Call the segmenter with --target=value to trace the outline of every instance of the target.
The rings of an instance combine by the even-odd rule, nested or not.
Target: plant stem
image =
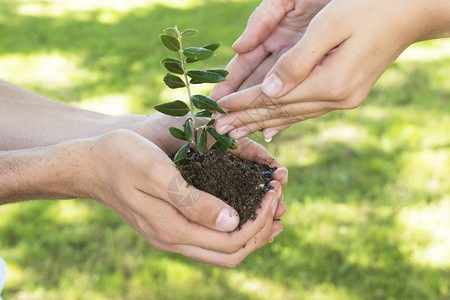
[[[185,57],[183,53],[183,48],[181,39],[181,35],[182,34],[178,33],[178,39],[180,44],[180,48],[179,52],[182,65],[183,73],[184,77],[190,105],[190,111],[192,123],[192,130],[194,139],[195,151],[197,151],[198,147],[197,129],[195,115],[194,107],[193,103],[191,99],[191,93],[189,80],[187,74]]]

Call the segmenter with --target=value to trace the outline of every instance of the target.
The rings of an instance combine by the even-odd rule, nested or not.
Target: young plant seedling
[[[160,35],[160,39],[163,45],[168,49],[179,54],[179,59],[170,57],[164,58],[161,62],[168,72],[163,79],[166,85],[171,89],[186,88],[187,94],[189,101],[189,107],[185,102],[178,100],[154,106],[157,111],[172,116],[180,117],[189,114],[185,122],[182,130],[175,127],[169,127],[169,131],[171,135],[178,139],[188,142],[180,148],[175,155],[174,162],[179,164],[186,160],[190,147],[193,146],[193,150],[203,155],[207,149],[207,133],[209,133],[216,141],[211,148],[216,149],[220,149],[223,153],[228,149],[237,149],[237,143],[226,134],[222,135],[218,134],[212,126],[216,120],[211,118],[212,114],[211,111],[215,111],[225,115],[226,113],[218,104],[214,99],[202,94],[191,95],[190,84],[213,83],[225,81],[229,71],[222,69],[215,69],[201,70],[197,69],[187,70],[187,65],[216,56],[214,52],[220,45],[220,42],[216,42],[205,45],[201,47],[191,47],[183,48],[182,42],[184,38],[190,37],[195,35],[199,32],[194,29],[187,29],[180,32],[176,26],[167,28]],[[208,122],[204,125],[198,126],[196,121],[196,117],[205,117],[209,118]],[[198,131],[200,134],[198,138]]]

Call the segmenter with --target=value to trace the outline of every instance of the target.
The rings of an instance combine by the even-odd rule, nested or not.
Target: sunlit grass
[[[45,89],[62,89],[81,82],[85,83],[96,79],[98,75],[93,73],[86,69],[80,66],[80,56],[65,53],[51,52],[49,53],[39,53],[27,55],[18,54],[6,55],[0,56],[0,77],[4,78],[23,86],[38,86]]]
[[[179,8],[189,8],[198,5],[198,1],[192,0],[185,0],[181,1],[173,0],[130,0],[126,1],[118,0],[111,0],[107,1],[103,0],[65,0],[63,1],[51,0],[45,1],[24,1],[18,2],[18,12],[23,15],[40,16],[46,16],[59,17],[69,13],[91,11],[99,11],[99,21],[109,23],[117,21],[119,14],[127,13],[131,10],[142,7],[151,7],[155,5],[161,4],[172,7]]]
[[[429,42],[424,42],[418,43],[407,49],[403,52],[399,58],[400,61],[430,61],[437,60],[450,57],[450,39],[442,40],[435,42],[437,41]],[[429,46],[432,45],[432,47]],[[446,70],[448,72],[450,71]]]
[[[446,268],[450,267],[450,234],[449,230],[450,226],[450,221],[449,217],[450,209],[450,198],[448,197],[435,204],[427,205],[422,204],[405,208],[398,214],[398,222],[404,229],[403,237],[405,241],[402,247],[405,252],[409,253],[411,259],[414,263],[424,266],[432,266],[442,268]]]
[[[129,95],[125,94],[111,94],[103,96],[90,99],[85,99],[80,102],[74,103],[75,106],[92,111],[99,112],[111,115],[119,115],[128,114],[132,112],[133,110],[131,106],[132,102]]]
[[[250,275],[245,272],[236,271],[228,273],[227,280],[228,284],[236,290],[240,292],[250,298],[256,296],[262,299],[270,299],[269,297],[277,299],[286,299],[287,297],[288,288],[280,283],[273,282],[269,279],[265,278],[258,278],[258,276]]]

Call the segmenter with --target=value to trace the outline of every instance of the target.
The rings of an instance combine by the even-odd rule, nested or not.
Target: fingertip
[[[239,38],[233,43],[232,48],[233,51],[238,54],[243,54],[251,51],[255,49],[258,44],[258,42],[255,37],[254,34],[248,33],[254,28],[251,28],[247,27]]]
[[[233,90],[228,81],[222,81],[224,82],[217,83],[212,90],[209,95],[212,98],[217,101],[224,97],[234,91]]]
[[[283,187],[287,184],[288,178],[288,169],[285,167],[280,167],[282,168],[278,168],[273,174],[273,177],[274,179],[279,181],[282,187]]]
[[[287,211],[287,208],[285,203],[283,202],[285,201],[279,201],[276,211],[274,215],[274,219],[278,219],[282,217]]]
[[[280,130],[273,128],[267,128],[263,129],[262,133],[264,137],[264,139],[268,142],[270,142],[273,137],[280,132],[278,131]]]
[[[271,180],[270,182],[270,186],[272,186],[273,190],[278,193],[281,191],[281,184],[279,180]]]
[[[218,230],[227,232],[232,231],[238,226],[239,222],[239,216],[237,212],[232,208],[228,208],[224,208],[220,210],[219,214],[216,219],[215,225]]]
[[[237,53],[243,53],[239,50],[241,50],[241,48],[242,34],[232,45],[231,47],[234,52]]]
[[[273,232],[271,236],[269,238],[268,242],[271,243],[273,242],[275,237],[279,235],[283,230],[283,227],[281,222],[276,222],[282,225],[280,226],[273,226],[272,228]]]
[[[221,134],[221,135],[229,132],[235,129],[234,126],[230,125],[225,125],[227,124],[220,126],[216,127],[216,129],[217,133]]]

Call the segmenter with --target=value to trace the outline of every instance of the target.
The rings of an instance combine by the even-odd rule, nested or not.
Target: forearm
[[[419,36],[417,41],[425,40],[430,39],[450,37],[450,1],[446,0],[439,0],[427,1],[422,1],[422,19],[423,23],[419,22],[418,26],[423,28],[423,32],[421,36]]]
[[[53,199],[84,197],[90,197],[84,191],[90,190],[87,185],[92,183],[94,176],[89,175],[89,171],[94,169],[86,167],[90,165],[88,152],[92,148],[88,140],[84,141],[77,140],[63,143],[51,146],[29,149],[0,152],[0,205],[13,202],[42,198]]]
[[[11,84],[0,80],[0,150],[11,150],[32,148],[56,144],[66,140],[91,137],[101,135],[116,129],[128,129],[137,132],[161,146],[162,142],[167,136],[167,126],[182,126],[184,121],[159,114],[149,116],[139,115],[112,116],[84,110],[50,100],[44,97]]]
[[[36,94],[3,81],[0,82],[0,150],[5,150],[20,149],[44,146],[58,143],[65,140],[97,135],[102,133],[110,117],[105,115],[79,109],[60,103],[55,102]]]

